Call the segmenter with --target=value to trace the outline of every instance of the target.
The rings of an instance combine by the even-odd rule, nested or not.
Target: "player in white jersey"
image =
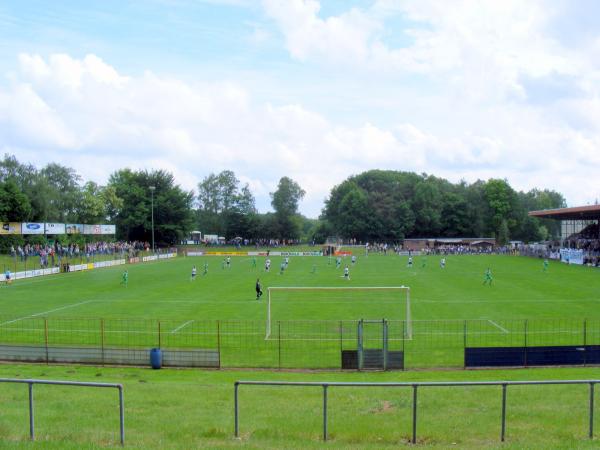
[[[408,261],[408,267],[411,268],[413,267],[413,260],[412,256],[409,256]]]
[[[265,262],[265,271],[268,272],[270,271],[271,260],[268,257]]]
[[[356,262],[356,256],[354,255],[352,255],[351,260],[352,265],[354,265]]]
[[[194,265],[192,269],[191,276],[191,281],[194,281],[196,278],[197,273],[197,269],[195,265]]]
[[[440,266],[442,269],[445,268],[446,262],[446,260],[444,256],[440,261]]]
[[[349,269],[347,265],[346,265],[344,269],[344,274],[343,276],[346,280],[350,280]]]

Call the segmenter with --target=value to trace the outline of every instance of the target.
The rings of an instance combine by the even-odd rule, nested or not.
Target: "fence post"
[[[502,388],[502,411],[501,416],[502,414],[501,421],[501,441],[504,442],[505,440],[506,418],[506,397],[507,385],[503,383]]]
[[[217,320],[217,337],[218,363],[218,367],[221,368],[221,347],[220,328],[220,320]]]
[[[340,359],[343,351],[343,323],[340,319],[339,323],[340,339]]]
[[[418,385],[413,385],[413,393],[412,416],[412,443],[416,445],[417,427],[417,391]]]
[[[406,370],[405,363],[406,359],[406,355],[405,350],[406,346],[405,346],[407,335],[406,337],[405,329],[406,321],[402,321],[402,338],[403,336],[402,343],[402,371]]]
[[[328,431],[327,424],[328,420],[327,413],[327,391],[328,385],[324,384],[323,385],[323,440],[327,442],[328,436]]]
[[[281,369],[281,321],[278,320],[278,367],[280,371]]]
[[[158,330],[157,328],[158,334],[158,347],[160,350],[161,346],[161,322],[162,321],[158,320]]]
[[[104,350],[105,344],[105,335],[104,320],[102,317],[100,320],[101,344],[101,353],[102,363],[104,366],[105,362],[105,354]]]
[[[236,438],[239,437],[239,412],[238,395],[239,383],[236,381],[234,384],[234,433]]]
[[[124,403],[123,388],[124,387],[120,386],[118,387],[119,393],[119,406],[120,410],[119,414],[120,418],[120,440],[122,447],[124,444],[125,437],[124,418]]]
[[[527,358],[528,332],[528,319],[525,319],[524,322],[524,365],[526,368],[528,364],[527,362]]]
[[[594,387],[595,383],[591,382],[590,384],[590,388],[589,409],[590,409],[589,416],[589,438],[593,440],[593,436],[594,414]]]
[[[29,418],[30,438],[31,440],[35,440],[34,420],[34,408],[33,387],[33,383],[28,383],[29,403]]]
[[[49,342],[49,334],[48,323],[48,319],[46,316],[44,319],[44,324],[45,342],[46,362],[48,365],[49,363],[49,348],[48,350]]]
[[[587,319],[584,319],[583,324],[583,338],[584,356],[584,365],[587,365]]]
[[[467,327],[467,320],[464,320],[463,325],[463,369],[466,369],[467,365],[466,357],[467,339],[467,332],[468,334]]]

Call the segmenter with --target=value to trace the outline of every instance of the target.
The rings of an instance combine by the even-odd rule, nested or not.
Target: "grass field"
[[[439,268],[439,257],[415,258],[414,268],[407,268],[407,257],[372,255],[359,256],[356,266],[350,266],[351,281],[342,278],[343,265],[351,263],[348,257],[339,269],[327,257],[292,257],[288,268],[280,276],[279,267],[282,257],[272,257],[271,272],[264,272],[264,257],[257,258],[255,268],[251,257],[232,257],[231,269],[222,268],[223,257],[182,257],[172,260],[102,269],[18,281],[0,291],[0,342],[8,343],[68,345],[186,348],[220,348],[224,367],[282,367],[339,368],[340,349],[353,349],[356,344],[356,319],[390,319],[390,350],[404,350],[406,367],[462,367],[464,346],[579,345],[583,343],[600,344],[600,274],[596,269],[553,263],[545,273],[540,260],[510,256],[449,256],[445,269]],[[254,284],[259,276],[265,289],[270,286],[411,286],[412,334],[406,339],[405,293],[382,291],[311,291],[277,292],[272,298],[272,332],[269,340],[265,340],[266,295],[258,302],[255,297]],[[494,279],[492,286],[483,285],[483,275],[487,267],[491,268]],[[375,325],[366,338],[376,341],[381,333]],[[126,267],[129,272],[128,287],[121,284],[121,273]],[[190,281],[191,266],[196,264],[199,274],[196,281]],[[202,275],[205,261],[209,266],[207,275]]]
[[[407,445],[411,435],[411,390],[329,388],[329,443],[321,443],[321,390],[317,388],[240,388],[240,440],[233,438],[233,384],[235,380],[344,381],[417,381],[587,379],[597,377],[599,370],[592,368],[507,370],[503,371],[467,371],[360,373],[304,373],[231,371],[164,370],[28,365],[0,365],[0,377],[42,378],[124,383],[126,448],[244,448],[267,449],[291,448],[380,449]],[[535,387],[512,387],[508,389],[506,443],[500,443],[500,387],[447,388],[422,388],[419,394],[418,448],[587,449],[598,448],[598,439],[588,440],[588,386],[539,386]],[[35,387],[37,436],[39,441],[34,445],[28,443],[27,386],[2,384],[0,388],[0,448],[81,449],[110,445],[118,448],[118,401],[116,391],[42,386]],[[597,435],[600,429],[600,414],[596,414],[595,425]]]
[[[265,304],[255,301],[254,283],[259,276],[264,286],[411,286],[412,320],[449,320],[480,319],[489,320],[551,318],[600,319],[600,273],[597,269],[552,263],[547,273],[543,272],[541,260],[508,256],[449,256],[444,271],[438,267],[439,257],[428,257],[426,268],[421,268],[421,258],[416,256],[414,268],[406,268],[406,257],[372,255],[367,258],[359,256],[356,266],[350,268],[351,282],[341,278],[342,271],[324,257],[292,257],[288,268],[283,275],[279,275],[280,257],[272,257],[271,273],[264,273],[264,258],[257,258],[257,267],[253,269],[250,257],[232,257],[231,269],[221,269],[221,257],[180,257],[175,260],[126,266],[129,272],[129,283],[127,288],[120,284],[123,266],[19,281],[1,291],[0,313],[5,316],[24,317],[34,315],[69,317],[146,318],[180,320],[211,319],[265,320]],[[405,319],[401,303],[396,304],[389,296],[374,295],[355,304],[328,292],[316,299],[312,292],[282,305],[274,305],[274,320],[337,320],[367,318]],[[491,287],[482,284],[486,267],[492,268],[494,280]],[[199,276],[195,282],[189,282],[192,265],[198,266]],[[209,275],[201,276],[205,260],[209,265]],[[315,264],[317,273],[311,273]]]

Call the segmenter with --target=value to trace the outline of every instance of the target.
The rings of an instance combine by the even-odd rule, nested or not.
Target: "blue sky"
[[[269,196],[281,176],[291,176],[308,191],[300,210],[316,218],[330,189],[350,175],[376,168],[432,173],[456,181],[506,177],[516,189],[549,188],[563,191],[570,205],[593,203],[600,195],[596,173],[600,165],[600,1],[479,1],[391,0],[355,1],[308,0],[157,0],[84,2],[7,1],[0,3],[0,150],[41,166],[50,160],[74,167],[84,178],[103,183],[116,168],[162,168],[173,172],[181,185],[191,190],[207,174],[229,168],[254,190],[260,211],[270,210]]]

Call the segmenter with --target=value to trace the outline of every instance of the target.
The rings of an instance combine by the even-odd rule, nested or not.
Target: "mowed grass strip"
[[[341,381],[450,381],[584,379],[597,377],[598,371],[592,368],[421,372],[389,373],[345,373],[333,372],[307,373],[231,371],[164,370],[27,365],[0,365],[0,377],[60,379],[123,383],[125,390],[126,448],[322,448],[322,389],[317,387],[240,387],[240,439],[233,438],[233,384],[235,380]],[[420,388],[418,416],[418,442],[430,448],[597,448],[597,440],[587,440],[589,387],[585,386],[508,387],[506,444],[499,445],[501,387]],[[411,413],[412,391],[407,388],[333,388],[329,388],[329,427],[331,448],[391,448],[407,444],[411,434]],[[118,403],[116,391],[39,386],[35,388],[37,436],[36,448],[95,448],[99,446],[118,446]],[[27,387],[1,384],[0,441],[2,448],[28,448]],[[598,431],[600,413],[596,414],[595,425]]]

